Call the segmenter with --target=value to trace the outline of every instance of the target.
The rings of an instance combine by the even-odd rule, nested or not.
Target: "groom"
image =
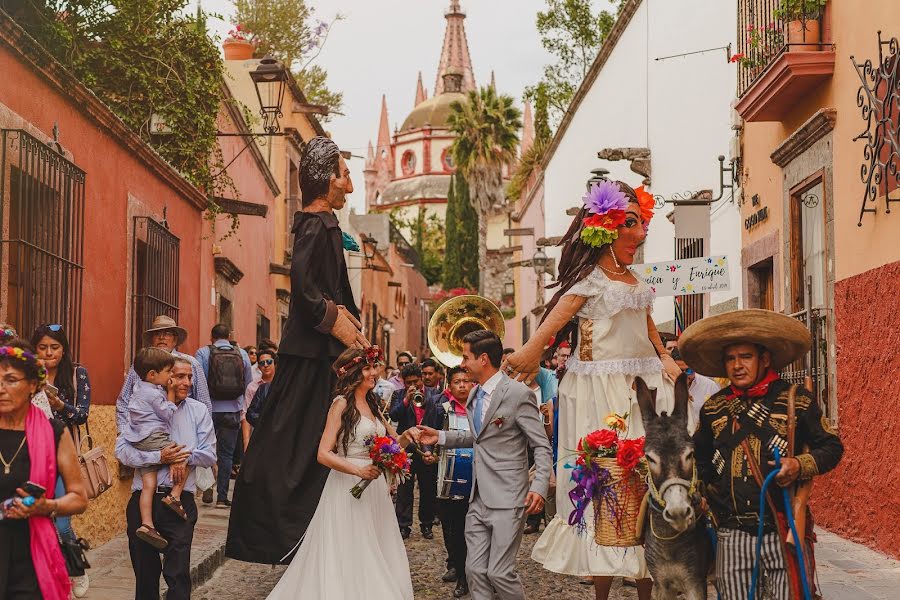
[[[465,530],[467,552],[466,571],[474,600],[491,600],[493,588],[501,600],[524,600],[524,590],[515,569],[515,559],[521,541],[526,514],[536,514],[542,510],[547,493],[551,469],[551,452],[534,393],[526,386],[509,378],[499,371],[503,349],[500,338],[493,331],[477,330],[463,337],[463,360],[461,365],[479,385],[473,388],[466,404],[471,431],[439,431],[423,426],[419,442],[425,444],[439,444],[448,448],[474,447],[473,483]],[[533,447],[536,476],[529,488],[528,446]]]

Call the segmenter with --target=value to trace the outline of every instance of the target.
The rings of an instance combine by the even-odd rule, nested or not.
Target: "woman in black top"
[[[66,493],[60,497],[51,499],[42,496],[31,506],[25,506],[20,500],[3,513],[0,522],[0,597],[9,600],[36,600],[48,596],[41,592],[54,586],[40,580],[35,568],[32,552],[31,526],[28,520],[83,513],[88,505],[73,442],[70,436],[61,435],[66,427],[55,419],[51,423],[56,445],[56,469],[62,476]],[[0,349],[0,478],[0,501],[10,498],[29,496],[21,487],[31,478],[31,454],[26,436],[26,422],[32,408],[31,399],[43,384],[46,374],[25,342],[15,342]],[[68,577],[65,581],[53,582],[58,590],[61,585],[68,589]],[[38,419],[44,419],[43,414],[36,411]],[[43,573],[48,572],[45,566],[39,570]],[[65,575],[64,564],[61,575]]]

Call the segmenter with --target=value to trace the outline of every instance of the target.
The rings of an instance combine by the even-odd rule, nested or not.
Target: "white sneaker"
[[[82,598],[86,596],[89,588],[89,578],[86,572],[85,575],[71,578],[73,594],[75,598]]]

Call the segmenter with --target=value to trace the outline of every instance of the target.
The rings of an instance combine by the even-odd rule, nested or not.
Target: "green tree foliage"
[[[462,174],[457,172],[451,178],[447,209],[445,220],[446,238],[443,267],[443,287],[447,290],[459,288],[477,289],[479,284],[478,255],[470,250],[478,244],[478,216],[469,200],[468,186]]]
[[[390,220],[396,228],[410,237],[410,242],[419,257],[420,264],[419,268],[429,286],[441,284],[444,258],[445,236],[445,226],[436,215],[426,215],[425,207],[419,207],[418,211],[414,217],[404,219],[399,210],[395,210],[390,213]]]
[[[534,115],[535,139],[531,147],[527,149],[520,157],[506,191],[507,198],[514,201],[519,199],[524,191],[528,181],[535,169],[541,165],[551,138],[551,132],[549,122],[549,103],[546,83],[542,82],[536,86],[534,97],[535,111]]]
[[[595,12],[592,0],[546,0],[547,11],[538,12],[536,23],[543,45],[556,59],[553,64],[545,66],[543,78],[540,83],[527,89],[526,96],[535,101],[540,85],[544,85],[552,124],[556,126],[567,109],[577,89],[587,74],[600,48],[608,36],[626,0],[602,0],[616,6],[616,13],[606,10]]]
[[[222,65],[217,45],[206,35],[204,14],[185,15],[186,0],[32,0],[20,23],[51,53],[175,168],[210,197],[220,195],[227,190],[236,193],[233,183],[223,168],[221,153],[216,143],[217,119],[221,100]],[[152,114],[166,124],[169,132],[161,135],[149,128]],[[212,203],[210,217],[215,218],[217,207]]]
[[[503,188],[502,167],[514,162],[519,144],[519,132],[522,128],[521,113],[513,104],[512,96],[498,94],[492,85],[469,92],[465,102],[456,101],[451,104],[448,125],[455,137],[451,150],[455,164],[466,180],[470,197],[470,203],[478,216],[478,241],[479,291],[483,296],[485,283],[484,270],[487,264],[487,221],[490,216],[506,209],[506,200]]]
[[[256,37],[257,55],[261,57],[269,54],[287,64],[310,103],[327,105],[332,114],[341,112],[343,104],[343,94],[329,89],[327,83],[327,72],[320,66],[312,64],[322,48],[334,23],[342,19],[339,15],[331,23],[315,18],[314,9],[307,4],[306,0],[234,0],[235,13],[232,19],[234,24],[240,24]],[[327,116],[321,120],[328,121]]]

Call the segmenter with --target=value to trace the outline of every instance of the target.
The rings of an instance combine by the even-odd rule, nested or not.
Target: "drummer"
[[[442,525],[442,532],[447,553],[447,570],[442,578],[444,582],[456,582],[454,597],[461,598],[469,593],[465,570],[465,565],[467,553],[464,532],[466,515],[468,508],[468,496],[447,499],[438,499],[438,512]],[[443,395],[444,402],[443,406],[446,414],[458,416],[462,421],[467,423],[466,412],[466,403],[473,384],[468,374],[460,367],[449,368],[447,379],[448,386]]]

